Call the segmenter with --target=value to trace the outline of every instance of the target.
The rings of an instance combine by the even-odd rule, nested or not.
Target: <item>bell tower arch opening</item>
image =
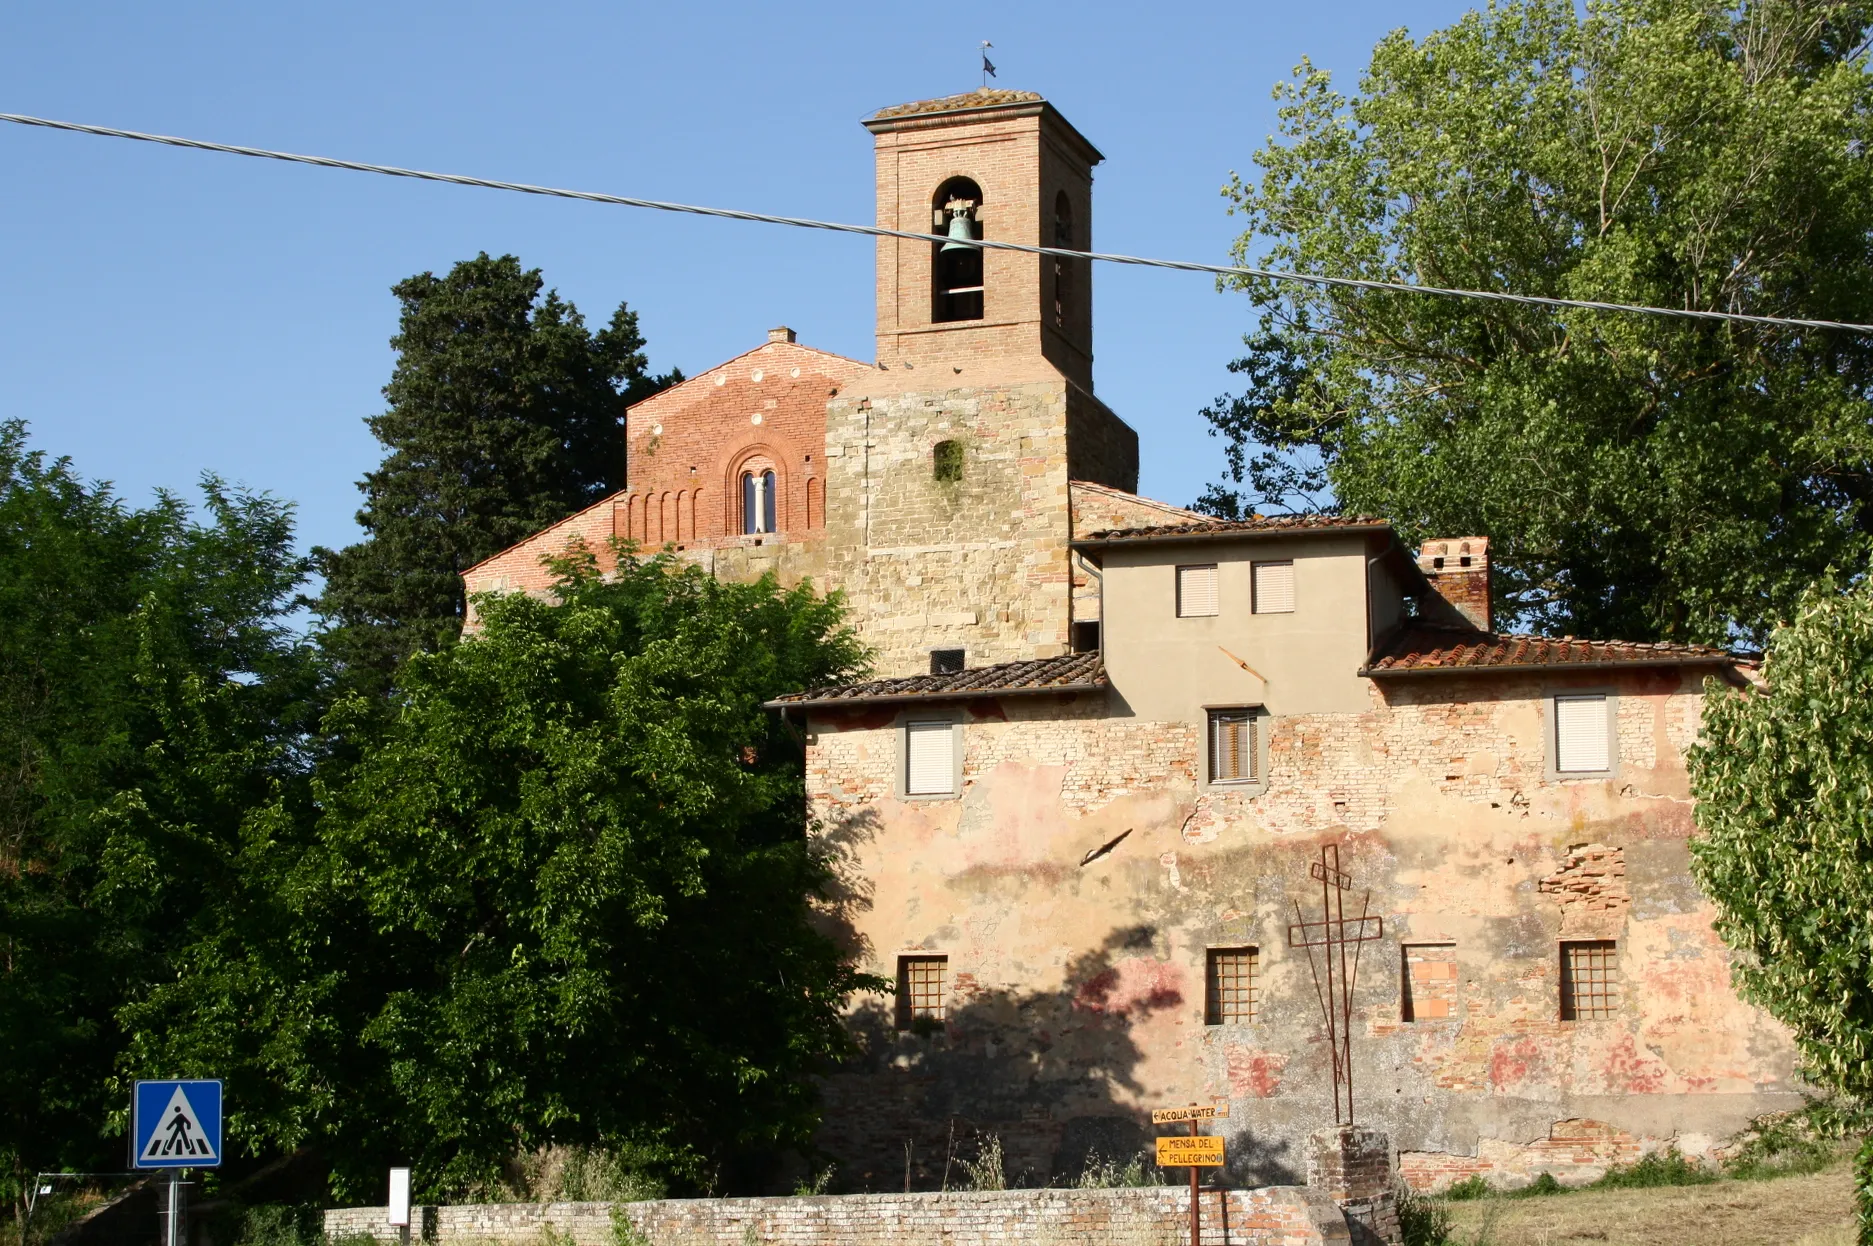
[[[1050,103],[1033,92],[989,89],[886,108],[866,120],[876,156],[877,224],[917,238],[884,237],[877,243],[877,360],[885,371],[937,369],[963,385],[1060,376],[1089,394],[1092,390],[1091,271],[1086,261],[995,248],[997,243],[1044,247],[1067,241],[1076,252],[1092,249],[1092,171],[1103,157]]]
[[[967,243],[982,240],[982,191],[976,182],[966,177],[951,177],[938,188],[933,202],[933,223],[939,236],[932,265],[932,323],[945,323],[983,319],[985,304],[984,251]]]

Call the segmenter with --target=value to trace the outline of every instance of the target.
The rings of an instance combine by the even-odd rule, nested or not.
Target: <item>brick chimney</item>
[[[768,330],[767,336],[770,343],[794,343],[796,339],[795,331],[788,326],[778,326]]]
[[[1417,562],[1439,600],[1424,603],[1427,617],[1447,623],[1472,626],[1485,631],[1494,630],[1491,600],[1491,574],[1488,554],[1489,538],[1480,536],[1428,540],[1420,547]]]

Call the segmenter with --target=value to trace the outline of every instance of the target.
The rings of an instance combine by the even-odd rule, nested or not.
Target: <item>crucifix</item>
[[[1309,876],[1321,884],[1322,917],[1319,921],[1304,921],[1298,901],[1292,901],[1296,920],[1288,929],[1289,946],[1306,949],[1325,1024],[1330,1051],[1336,1126],[1353,1124],[1353,1082],[1350,1046],[1353,994],[1363,944],[1383,938],[1383,918],[1369,913],[1370,890],[1365,893],[1358,916],[1349,920],[1345,915],[1345,893],[1352,889],[1352,878],[1340,869],[1338,845],[1322,845],[1320,861],[1310,864]],[[1321,963],[1316,962],[1314,948],[1322,949]]]

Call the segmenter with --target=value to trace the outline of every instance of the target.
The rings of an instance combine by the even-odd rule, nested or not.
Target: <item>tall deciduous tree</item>
[[[1719,932],[1740,955],[1732,973],[1742,993],[1791,1028],[1810,1079],[1862,1100],[1873,1101],[1873,587],[1864,582],[1844,595],[1825,588],[1811,593],[1790,623],[1774,633],[1760,691],[1707,698],[1700,739],[1688,756],[1700,836],[1692,841],[1693,865],[1699,884],[1720,909]],[[1873,1194],[1872,1140],[1860,1155],[1857,1186]],[[1863,1196],[1861,1241],[1873,1241],[1873,1217]]]
[[[290,810],[249,836],[250,868],[228,924],[196,945],[186,971],[135,1016],[148,1051],[207,1050],[257,1095],[243,1102],[244,1120],[280,1147],[322,1140],[342,1196],[367,1197],[387,1163],[411,1160],[428,1195],[458,1194],[493,1181],[518,1147],[597,1142],[643,1157],[677,1185],[736,1184],[736,1164],[807,1140],[816,1116],[809,1074],[846,1049],[839,1008],[861,980],[810,923],[809,896],[825,875],[805,838],[806,810],[798,743],[761,703],[780,692],[850,677],[861,656],[837,603],[773,583],[725,584],[666,560],[625,557],[602,579],[590,557],[566,563],[557,605],[519,594],[478,602],[482,626],[473,642],[410,657],[398,673],[389,712],[357,695],[338,705],[328,725],[356,749],[327,761],[314,847],[296,846]]]
[[[1243,280],[1262,320],[1237,366],[1250,387],[1205,412],[1232,449],[1228,472],[1204,503],[1220,513],[1313,500],[1392,517],[1411,535],[1490,533],[1502,614],[1571,631],[1684,640],[1761,639],[1822,571],[1867,566],[1873,490],[1873,335],[1755,327]],[[1238,257],[1314,274],[1662,306],[1873,322],[1873,95],[1864,42],[1872,6],[1823,0],[1554,0],[1506,0],[1416,42],[1400,31],[1379,44],[1356,97],[1343,96],[1309,63],[1281,88],[1281,133],[1257,154],[1259,181],[1234,180],[1224,191],[1249,222]]]
[[[174,956],[212,926],[235,876],[249,810],[293,804],[304,791],[315,679],[310,653],[284,623],[306,568],[294,551],[289,507],[206,480],[202,521],[171,495],[140,511],[28,448],[22,423],[0,423],[0,1188],[19,1211],[34,1170],[119,1167],[123,1141],[105,1128],[124,1103],[120,1074],[197,1068],[189,1061],[143,1071],[121,1063],[128,1037],[120,1016],[152,982],[173,978]]]
[[[399,359],[386,389],[387,410],[366,422],[388,452],[381,466],[359,483],[367,501],[357,516],[367,539],[339,551],[318,550],[326,583],[318,608],[333,626],[326,647],[358,676],[358,686],[380,686],[405,655],[450,644],[459,634],[466,609],[460,575],[466,568],[623,486],[625,407],[682,378],[680,372],[651,376],[635,312],[621,303],[605,327],[592,333],[576,307],[544,287],[539,269],[523,269],[516,257],[481,254],[440,276],[423,272],[392,287],[402,306],[399,333],[391,340]]]

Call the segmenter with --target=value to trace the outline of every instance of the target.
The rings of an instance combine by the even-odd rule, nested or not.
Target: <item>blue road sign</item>
[[[133,1167],[151,1169],[219,1166],[221,1160],[222,1138],[222,1083],[218,1080],[156,1080],[135,1082],[132,1110]]]

